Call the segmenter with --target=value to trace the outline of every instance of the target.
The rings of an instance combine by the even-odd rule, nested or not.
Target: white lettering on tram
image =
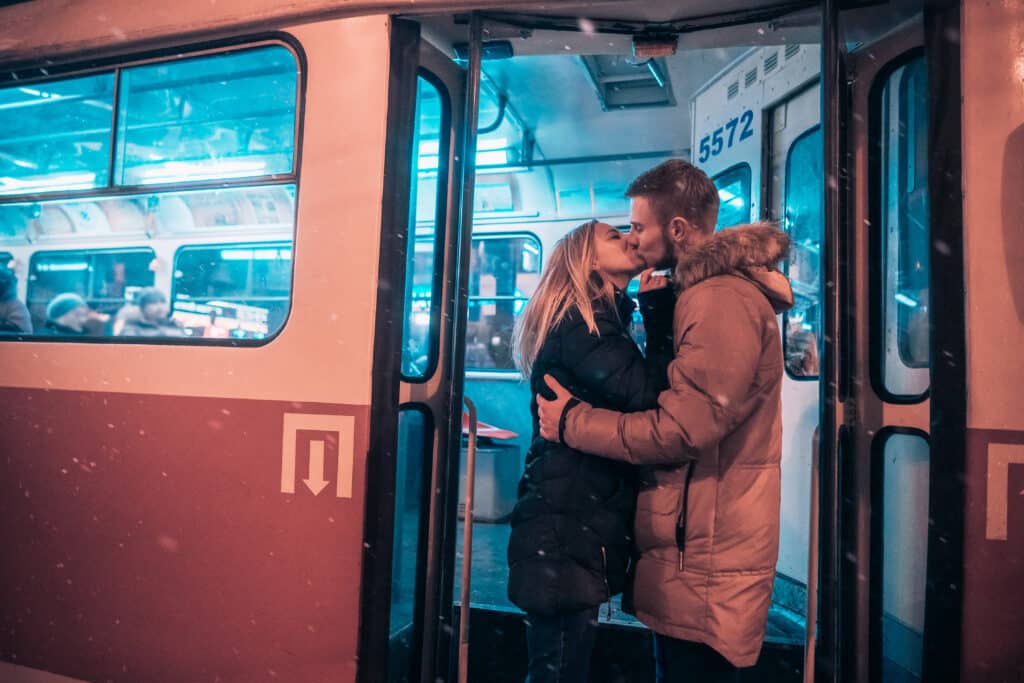
[[[1009,465],[1024,465],[1024,444],[990,444],[988,450],[987,500],[986,511],[986,540],[1007,540],[1008,529]]]
[[[337,438],[337,475],[336,496],[340,498],[351,498],[354,454],[354,417],[350,416],[296,413],[285,413],[283,425],[281,487],[281,493],[295,493],[297,447],[299,432],[317,432],[332,435]],[[330,482],[325,473],[325,439],[309,440],[308,453],[308,477],[302,481],[313,495],[318,495]]]

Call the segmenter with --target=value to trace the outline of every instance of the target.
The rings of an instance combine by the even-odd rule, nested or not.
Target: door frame
[[[412,179],[412,144],[415,127],[418,57],[420,33],[418,24],[390,17],[389,24],[388,98],[377,297],[375,321],[369,444],[366,461],[366,484],[359,621],[358,661],[356,680],[363,683],[388,680],[390,614],[397,442],[403,326],[392,324],[404,316],[405,278],[410,208],[407,200]]]

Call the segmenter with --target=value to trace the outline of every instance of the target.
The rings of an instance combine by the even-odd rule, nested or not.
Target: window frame
[[[821,130],[821,124],[818,123],[804,131],[794,139],[786,153],[784,185],[782,191],[782,209],[785,214],[786,200],[791,181],[790,164],[794,148],[804,140]],[[822,335],[822,329],[815,330],[819,363],[819,373],[812,375],[794,375],[784,361],[783,365],[786,375],[791,380],[799,382],[812,381],[819,381],[821,377]],[[783,324],[781,325],[783,354],[785,355],[788,346],[788,317],[792,308],[780,314]],[[783,261],[783,272],[789,280],[790,262],[790,256],[788,255]],[[782,215],[782,230],[792,239],[790,227]],[[823,213],[821,226],[822,230],[822,238],[824,238],[824,215]],[[823,270],[819,270],[819,291],[820,289],[820,277]],[[824,192],[822,198],[822,207],[824,211]]]
[[[540,265],[539,274],[543,274],[545,264],[543,242],[539,236],[533,232],[526,230],[520,230],[480,234],[471,236],[471,243],[480,240],[518,239],[520,238],[531,239],[535,242],[539,252],[538,257]],[[490,378],[511,379],[520,378],[522,374],[517,367],[505,368],[475,368],[464,362],[464,372],[467,378]],[[492,300],[496,297],[476,296],[470,295],[467,290],[467,320],[470,303],[475,300]],[[524,298],[525,302],[529,301],[533,294]],[[513,321],[519,319],[513,314]]]
[[[908,185],[917,178],[909,172],[909,164],[913,163],[915,171],[917,167],[917,146],[918,118],[907,117],[908,135],[903,138],[905,159],[901,159],[901,172],[906,174],[905,180]],[[911,369],[930,368],[930,360],[920,362],[909,360],[906,351],[904,338],[900,335],[897,339],[897,353],[901,363]],[[908,72],[901,79],[897,96],[900,109],[909,111],[912,94],[909,90]],[[899,240],[896,262],[899,272],[904,272],[904,260],[910,247],[909,240]],[[924,72],[916,76],[927,78],[927,62],[922,58],[919,68]],[[904,328],[901,322],[903,311],[897,308],[897,333]],[[930,237],[925,242],[924,254],[930,257],[928,243]],[[916,60],[912,60],[903,67],[909,69]],[[928,123],[926,114],[924,122],[926,131]],[[929,258],[928,269],[930,274],[931,264]],[[925,182],[925,192],[927,192],[927,176]],[[924,140],[927,148],[927,134]],[[929,162],[925,154],[925,163]],[[915,117],[918,112],[914,110]],[[921,302],[927,304],[931,302]]]
[[[223,346],[256,347],[271,343],[287,327],[294,304],[295,255],[298,230],[298,208],[301,189],[302,149],[309,63],[302,45],[294,36],[282,31],[265,31],[226,39],[185,44],[71,64],[9,70],[0,81],[0,87],[37,85],[83,76],[115,71],[115,91],[107,185],[86,190],[56,191],[0,195],[0,205],[27,203],[46,203],[67,200],[111,199],[119,196],[162,195],[188,191],[238,189],[289,184],[295,188],[291,238],[293,254],[288,312],[280,328],[263,339],[200,339],[192,337],[115,337],[111,336],[63,337],[39,335],[0,336],[0,343],[21,341],[168,345],[173,346]],[[120,71],[132,67],[188,60],[228,53],[237,53],[269,46],[285,47],[292,54],[296,69],[296,83],[291,173],[222,179],[213,179],[140,185],[113,185],[117,149],[119,145],[117,113],[120,109]],[[114,251],[146,247],[155,253],[155,242],[148,236],[142,244],[123,247],[110,247]],[[31,264],[36,255],[65,249],[54,248],[30,253],[28,277],[32,276]],[[168,294],[169,305],[173,303],[173,291]],[[185,246],[202,246],[201,242],[194,245],[179,245],[175,251]],[[30,298],[26,289],[26,306]]]
[[[452,124],[451,96],[442,79],[422,66],[417,69],[417,79],[422,78],[435,88],[439,96],[441,107],[438,165],[436,169],[436,186],[433,247],[434,269],[431,285],[430,308],[427,341],[427,363],[421,376],[406,375],[400,362],[400,379],[411,384],[424,384],[432,379],[438,368],[440,352],[441,307],[444,279],[444,262],[447,231],[449,180],[449,170]],[[410,265],[415,257],[416,227],[416,201],[410,201],[409,222],[409,233],[406,240],[406,289],[402,317],[403,330],[401,352],[404,360],[406,336],[405,327],[411,312],[412,275]],[[418,167],[418,147],[413,150],[413,158]],[[413,182],[418,184],[418,170],[414,174]],[[411,195],[409,199],[414,200],[415,195]]]
[[[752,169],[749,163],[743,161],[732,165],[714,175],[711,179],[717,190],[719,189],[718,183],[719,179],[730,175],[739,171],[745,171],[743,186],[745,191],[744,201],[747,207],[745,221],[720,228],[716,224],[715,231],[733,226],[751,222],[753,206],[751,201],[752,191]]]
[[[898,394],[889,390],[886,384],[885,366],[886,356],[885,302],[887,272],[885,258],[887,239],[883,229],[887,226],[887,220],[883,218],[884,211],[882,185],[885,179],[884,157],[882,153],[887,118],[882,107],[885,87],[894,73],[919,58],[925,58],[925,50],[919,47],[907,51],[891,61],[876,75],[869,94],[868,149],[868,214],[870,222],[868,272],[869,325],[868,362],[870,382],[875,393],[885,402],[901,405],[913,405],[929,400],[931,392],[931,370],[928,384],[922,392],[915,394]]]

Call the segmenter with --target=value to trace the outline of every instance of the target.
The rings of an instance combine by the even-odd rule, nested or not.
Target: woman
[[[510,600],[527,613],[528,683],[583,683],[587,678],[599,606],[624,588],[630,555],[635,488],[630,467],[587,455],[539,437],[535,398],[531,403],[534,428],[524,474],[520,482],[508,551]],[[531,393],[550,395],[542,377],[550,373],[582,400],[619,411],[643,410],[655,406],[658,394],[667,387],[667,366],[672,357],[672,320],[674,297],[664,278],[641,277],[641,308],[647,334],[646,359],[627,333],[635,305],[625,292],[626,286],[645,266],[632,241],[610,225],[592,221],[574,229],[556,245],[537,288],[516,327],[513,341],[519,367],[531,383]]]

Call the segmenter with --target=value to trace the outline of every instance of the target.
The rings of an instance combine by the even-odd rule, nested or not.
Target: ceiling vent
[[[633,57],[618,55],[595,55],[580,57],[595,88],[597,96],[603,110],[608,111],[625,109],[676,105],[664,59],[640,59]]]

